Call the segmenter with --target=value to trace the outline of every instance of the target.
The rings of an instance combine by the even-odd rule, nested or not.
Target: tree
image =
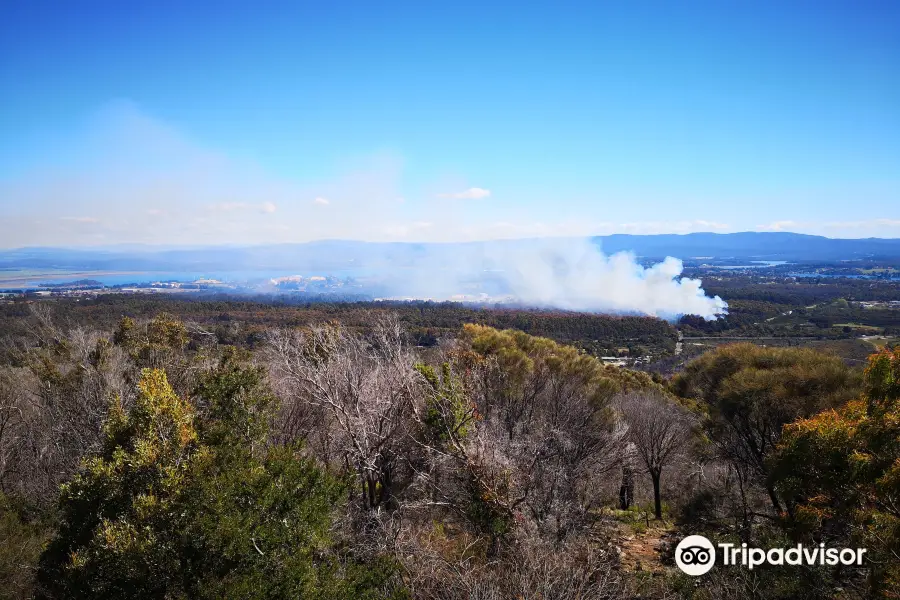
[[[0,373],[0,484],[6,492],[16,494],[32,503],[43,506],[51,504],[58,490],[58,486],[76,471],[83,456],[98,450],[101,444],[103,425],[111,398],[117,396],[127,403],[132,395],[125,381],[130,367],[125,355],[98,332],[80,328],[64,331],[56,328],[47,320],[32,332],[36,338],[33,346],[22,352],[22,368],[3,368]]]
[[[485,450],[481,452],[485,472],[510,473],[508,491],[510,510],[521,506],[522,517],[528,519],[536,529],[560,542],[585,524],[597,500],[596,484],[617,465],[621,449],[621,432],[611,405],[612,397],[625,390],[655,387],[649,376],[632,374],[604,365],[597,359],[575,348],[513,330],[501,331],[480,325],[465,325],[462,341],[480,361],[480,368],[472,371],[476,406],[481,417],[473,437]]]
[[[632,445],[651,478],[653,484],[655,519],[662,519],[662,510],[660,484],[661,475],[664,468],[676,462],[683,454],[692,434],[693,420],[689,412],[670,399],[657,392],[630,393],[617,400],[628,428],[626,438]]]
[[[794,530],[824,538],[851,540],[868,549],[867,563],[871,566],[870,582],[874,592],[883,597],[895,597],[900,585],[900,349],[872,355],[866,370],[866,394],[837,409],[824,411],[810,418],[786,425],[782,441],[772,460],[773,477],[780,491],[793,506],[793,518],[788,522]]]
[[[59,531],[41,556],[38,578],[39,598],[163,598],[380,597],[389,586],[390,569],[370,569],[351,560],[344,560],[335,552],[332,537],[332,513],[344,494],[344,485],[299,454],[296,447],[266,445],[267,419],[274,398],[263,387],[263,373],[226,358],[217,370],[205,377],[197,393],[203,410],[174,394],[162,370],[144,370],[136,401],[129,412],[115,405],[106,424],[104,446],[98,457],[87,460],[81,471],[61,490]]]
[[[405,343],[396,317],[389,316],[376,319],[371,337],[365,339],[336,324],[314,327],[303,330],[274,330],[269,337],[269,361],[275,384],[286,400],[281,422],[288,438],[307,440],[324,461],[342,466],[354,473],[357,479],[357,503],[365,513],[394,506],[396,493],[405,484],[399,474],[404,454],[402,446],[408,442],[409,427],[413,424],[418,376],[414,367],[416,360]]]
[[[826,408],[839,406],[860,392],[860,376],[837,357],[808,349],[790,348],[764,348],[749,344],[735,344],[718,348],[689,363],[684,371],[673,380],[673,389],[681,397],[696,400],[707,415],[703,427],[723,458],[731,463],[740,477],[746,476],[765,489],[774,510],[780,514],[782,507],[768,474],[767,460],[779,442],[783,426],[798,418],[809,417]]]
[[[634,444],[629,442],[625,444],[622,460],[622,478],[619,491],[619,506],[621,510],[628,510],[634,499]]]
[[[186,394],[197,384],[196,375],[209,365],[203,364],[202,355],[188,353],[187,349],[190,339],[186,325],[175,317],[167,313],[160,313],[152,319],[138,324],[128,317],[123,317],[113,337],[114,343],[126,351],[138,368],[164,369],[170,383],[177,393]]]

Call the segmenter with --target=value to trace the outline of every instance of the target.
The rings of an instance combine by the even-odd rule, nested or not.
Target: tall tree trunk
[[[620,510],[627,510],[630,506],[634,496],[633,471],[630,465],[624,465],[622,471],[622,480],[619,493],[620,505]]]
[[[745,543],[749,543],[751,538],[751,533],[752,523],[750,519],[749,508],[745,485],[745,479],[740,470],[735,469],[736,477],[738,482],[741,500],[742,513],[741,532],[741,540]]]
[[[660,471],[651,472],[651,476],[654,490],[654,500],[655,520],[662,520],[661,494],[660,491]]]

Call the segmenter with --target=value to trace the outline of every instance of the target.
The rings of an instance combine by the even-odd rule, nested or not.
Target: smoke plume
[[[417,257],[402,274],[402,281],[395,279],[389,287],[397,295],[422,298],[467,300],[478,299],[508,300],[529,306],[602,313],[641,314],[673,319],[690,313],[710,320],[727,313],[727,304],[722,298],[706,296],[700,280],[680,277],[683,269],[681,260],[671,257],[649,267],[643,267],[631,253],[604,254],[590,239],[546,239],[538,240],[504,241],[459,245],[423,245]]]

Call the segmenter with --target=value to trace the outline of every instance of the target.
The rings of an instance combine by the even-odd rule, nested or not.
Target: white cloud
[[[761,231],[779,232],[784,231],[795,231],[804,227],[804,224],[796,221],[788,220],[783,220],[781,221],[775,221],[768,224],[756,226],[756,230]]]
[[[438,198],[457,199],[479,199],[489,197],[491,194],[490,190],[474,187],[461,192],[453,193],[446,193],[438,194]]]
[[[267,201],[260,204],[260,208],[263,213],[270,214],[276,212],[277,206],[271,202]]]
[[[316,197],[313,201],[314,204],[322,206],[326,206],[330,204],[330,202],[327,198],[321,197]]]

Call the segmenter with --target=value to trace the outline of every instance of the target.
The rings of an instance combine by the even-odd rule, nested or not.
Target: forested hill
[[[651,235],[637,235],[619,234],[593,238],[607,254],[622,251],[632,251],[641,256],[652,257],[676,256],[681,258],[700,257],[790,260],[837,260],[864,257],[900,257],[900,239],[869,238],[865,239],[836,239],[819,236],[785,232],[741,232],[728,234],[706,233]]]

